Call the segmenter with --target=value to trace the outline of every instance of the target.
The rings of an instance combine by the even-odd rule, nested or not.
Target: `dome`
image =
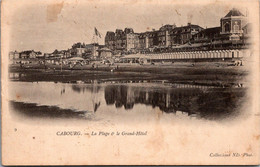
[[[229,13],[224,17],[238,16],[245,16],[237,9],[233,8],[233,9],[229,11]]]

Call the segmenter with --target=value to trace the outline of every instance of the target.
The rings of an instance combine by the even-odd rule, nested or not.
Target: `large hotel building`
[[[251,30],[250,25],[247,21],[247,16],[243,15],[240,11],[234,8],[227,13],[224,17],[220,19],[220,26],[218,27],[207,28],[205,29],[197,25],[189,23],[185,26],[177,27],[174,25],[169,25],[169,24],[162,26],[159,30],[145,31],[147,32],[137,33],[131,28],[125,28],[124,30],[118,29],[114,32],[109,30],[106,34],[105,41],[106,48],[107,47],[113,51],[120,52],[131,52],[142,51],[151,49],[156,48],[174,48],[185,44],[189,45],[196,44],[196,46],[202,46],[199,44],[206,43],[214,43],[214,47],[220,47],[224,48],[229,47],[232,43],[232,41],[236,41],[236,44],[241,46],[246,44],[244,43],[248,37]]]

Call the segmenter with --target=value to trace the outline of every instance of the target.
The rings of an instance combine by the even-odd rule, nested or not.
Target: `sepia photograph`
[[[259,71],[259,1],[203,0],[188,1],[172,0],[161,1],[157,0],[44,0],[3,0],[1,4],[1,21],[2,121],[2,165],[9,165],[256,165],[260,163],[260,148]]]

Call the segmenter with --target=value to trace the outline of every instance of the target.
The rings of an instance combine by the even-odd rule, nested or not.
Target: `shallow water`
[[[72,83],[52,82],[10,82],[9,98],[11,106],[16,114],[21,114],[27,117],[35,117],[42,118],[46,117],[55,118],[74,118],[94,120],[101,119],[108,119],[118,117],[129,117],[129,119],[142,116],[152,114],[158,111],[173,115],[182,115],[186,117],[192,117],[197,119],[218,120],[239,116],[239,108],[245,96],[245,88],[239,87],[223,88],[219,87],[185,84],[170,83],[162,81],[151,81],[127,82],[113,81],[104,83],[94,80],[87,83],[86,82],[78,81]]]

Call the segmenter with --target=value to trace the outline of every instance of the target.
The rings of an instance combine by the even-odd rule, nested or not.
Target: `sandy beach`
[[[163,82],[187,83],[198,84],[213,85],[218,86],[222,85],[225,86],[229,86],[235,84],[244,82],[244,78],[248,73],[246,66],[228,66],[227,62],[210,62],[206,63],[190,63],[160,64],[150,65],[128,64],[119,63],[110,66],[102,64],[99,64],[93,68],[91,65],[86,65],[82,66],[78,65],[71,69],[67,66],[54,65],[48,65],[46,70],[43,65],[37,65],[25,66],[22,68],[18,66],[14,66],[10,67],[10,73],[19,73],[24,75],[20,76],[19,79],[21,81],[47,81],[74,82],[79,80],[85,82],[92,80],[98,80],[99,82],[112,81],[134,81],[141,82],[144,80],[148,81],[151,80],[159,80]],[[18,78],[12,79],[14,80]]]

